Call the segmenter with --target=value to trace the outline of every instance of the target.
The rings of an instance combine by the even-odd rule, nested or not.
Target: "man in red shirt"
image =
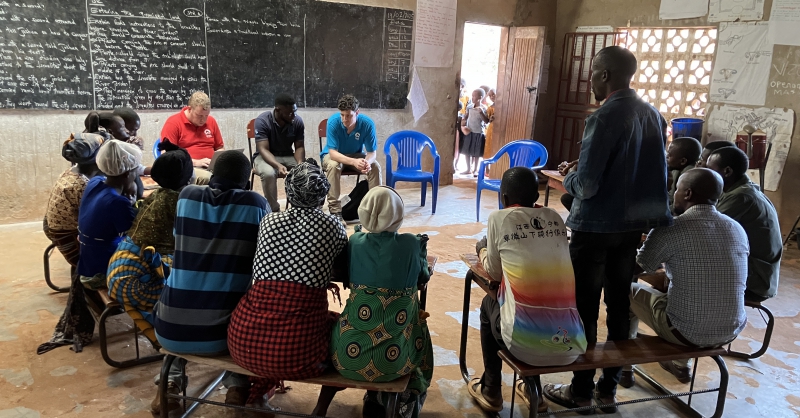
[[[196,184],[208,184],[211,174],[207,169],[215,151],[223,149],[224,144],[220,130],[214,118],[210,116],[211,104],[209,96],[201,91],[196,91],[190,98],[186,107],[166,120],[161,132],[161,140],[169,139],[172,143],[187,150],[192,158],[195,169]]]

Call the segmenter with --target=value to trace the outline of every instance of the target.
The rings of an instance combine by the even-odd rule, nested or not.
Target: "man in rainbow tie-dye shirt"
[[[498,292],[485,296],[481,308],[481,342],[485,369],[481,378],[472,379],[467,389],[483,410],[495,412],[502,410],[501,379],[502,362],[496,352],[505,348],[518,359],[534,366],[552,366],[572,363],[585,352],[587,344],[582,323],[576,307],[574,278],[565,227],[562,219],[554,210],[534,205],[540,194],[531,184],[539,184],[535,172],[522,166],[508,169],[503,175],[500,192],[505,209],[492,213],[489,218],[487,236],[475,246],[484,267],[492,280],[499,282]],[[523,382],[515,383],[515,390],[529,403],[530,398]],[[525,383],[536,384],[542,394],[538,376]],[[538,409],[546,412],[546,405],[541,398]]]

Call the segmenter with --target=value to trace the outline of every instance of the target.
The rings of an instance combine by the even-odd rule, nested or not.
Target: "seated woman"
[[[99,176],[89,181],[83,196],[79,212],[79,239],[81,246],[81,254],[78,266],[78,272],[85,287],[95,290],[107,286],[106,275],[109,261],[132,224],[136,214],[134,207],[136,189],[135,180],[138,176],[137,172],[141,159],[141,151],[134,145],[111,139],[101,147],[96,159],[98,167],[107,177]]]
[[[330,335],[337,314],[329,311],[326,290],[330,287],[334,268],[346,262],[347,235],[344,226],[335,218],[324,213],[321,209],[331,185],[315,161],[310,159],[291,170],[285,180],[287,198],[292,207],[288,211],[269,214],[263,218],[260,225],[253,270],[253,284],[233,312],[228,330],[228,348],[236,364],[262,377],[250,379],[253,383],[247,404],[264,405],[264,395],[272,391],[282,379],[309,379],[322,374],[328,366]]]
[[[428,314],[420,310],[417,289],[428,281],[430,276],[427,262],[426,235],[401,234],[397,232],[403,221],[404,205],[400,196],[391,187],[381,186],[369,190],[359,207],[359,220],[369,233],[362,232],[359,225],[349,241],[350,296],[342,313],[333,329],[331,350],[334,367],[346,378],[359,381],[388,382],[409,374],[411,378],[407,390],[400,395],[400,416],[406,418],[419,416],[433,372],[433,353],[431,340],[425,319]],[[382,393],[368,392],[365,397],[364,416],[384,416],[389,397]]]
[[[85,132],[98,134],[102,136],[107,140],[114,139],[135,145],[141,150],[143,150],[143,141],[139,138],[134,136],[138,130],[139,122],[138,115],[132,109],[129,111],[113,112],[98,112],[94,111],[90,112],[84,122],[85,126]],[[150,168],[140,165],[138,169],[138,175],[135,179],[136,185],[136,200],[142,199],[144,191],[144,187],[139,176],[150,174]],[[131,133],[128,128],[129,125],[136,128],[135,132]]]
[[[152,166],[151,177],[162,187],[156,190],[138,205],[138,213],[127,236],[119,245],[108,266],[107,277],[110,296],[116,299],[133,319],[136,325],[154,345],[158,345],[153,326],[153,307],[158,300],[172,265],[172,257],[175,250],[174,226],[179,192],[193,180],[192,160],[187,151],[167,141],[158,144],[162,153]]]
[[[138,131],[141,126],[141,121],[137,112],[133,109],[129,107],[120,107],[113,110],[113,115],[118,116],[123,119],[125,127],[130,137],[125,142],[131,143],[137,146],[144,151],[144,139],[138,136]]]

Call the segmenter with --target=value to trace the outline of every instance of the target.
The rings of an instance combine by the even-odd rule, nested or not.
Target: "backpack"
[[[342,218],[346,221],[359,220],[358,212],[358,208],[361,202],[369,190],[368,180],[361,180],[348,195],[350,199],[348,203],[343,206],[342,211]]]

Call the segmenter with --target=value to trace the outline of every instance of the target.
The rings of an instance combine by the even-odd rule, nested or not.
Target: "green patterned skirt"
[[[353,380],[375,382],[388,382],[410,374],[411,378],[406,392],[401,396],[403,417],[417,417],[433,374],[433,350],[426,321],[420,318],[419,302],[415,288],[395,290],[353,284],[345,307],[333,329],[331,347],[332,361],[336,369],[345,377]],[[382,403],[383,396],[379,396],[378,402]]]

